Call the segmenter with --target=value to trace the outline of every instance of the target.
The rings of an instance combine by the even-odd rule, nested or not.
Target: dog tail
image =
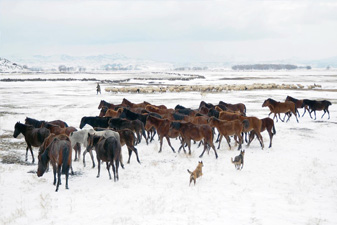
[[[231,162],[234,163],[234,161],[232,157],[231,158]]]
[[[188,173],[192,174],[191,170],[190,172],[189,170],[190,169],[187,169]]]

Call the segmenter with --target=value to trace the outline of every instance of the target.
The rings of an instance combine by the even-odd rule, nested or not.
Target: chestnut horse
[[[245,120],[241,121],[237,119],[232,121],[220,120],[214,117],[211,117],[208,121],[210,126],[215,127],[219,130],[218,131],[221,135],[219,141],[218,149],[220,148],[220,144],[223,136],[225,136],[226,139],[230,149],[231,149],[230,141],[229,136],[234,135],[238,137],[239,139],[239,144],[238,149],[239,151],[242,147],[243,139],[241,134],[246,127],[246,130],[249,126],[249,124],[248,120]]]
[[[261,119],[262,122],[261,127],[261,132],[267,130],[268,134],[269,134],[270,142],[269,148],[273,147],[272,146],[272,141],[273,137],[276,133],[276,131],[273,119],[272,119],[268,117],[266,118]],[[252,130],[249,135],[248,147],[254,138],[256,134],[257,133],[253,130]]]
[[[244,127],[243,132],[248,132],[252,130],[254,130],[256,133],[259,141],[262,148],[263,150],[264,146],[263,139],[261,133],[261,127],[262,121],[256,117],[249,117],[238,115],[240,114],[225,111],[221,111],[219,114],[219,119],[223,120],[227,120],[229,121],[233,120],[238,119],[241,121],[248,119],[249,123],[248,129]]]
[[[330,114],[328,109],[329,107],[332,103],[330,101],[324,100],[320,101],[304,99],[303,102],[303,107],[307,107],[310,109],[308,109],[310,117],[312,118],[311,113],[314,112],[315,118],[316,121],[316,111],[321,111],[323,110],[324,112],[321,118],[325,115],[326,111],[328,114],[328,119],[330,119]]]
[[[110,169],[110,165],[112,165],[112,167],[114,175],[114,179],[115,183],[118,179],[119,181],[118,170],[121,153],[121,146],[120,142],[117,138],[113,137],[110,137],[106,138],[102,136],[98,136],[88,133],[88,144],[87,151],[91,151],[92,148],[95,147],[98,165],[98,170],[97,179],[100,175],[100,168],[101,160],[106,163],[107,168],[109,176],[109,179],[111,179]]]
[[[268,107],[270,110],[269,117],[273,112],[274,114],[273,120],[276,117],[277,120],[277,113],[279,117],[279,119],[283,122],[284,122],[285,116],[288,115],[288,120],[285,122],[288,122],[290,118],[292,112],[294,115],[296,119],[299,123],[296,112],[296,108],[295,103],[291,102],[292,101],[279,102],[274,100],[270,98],[266,99],[262,105],[262,107]],[[285,113],[284,119],[282,120],[280,116],[280,113]],[[286,113],[290,112],[289,113],[289,114]]]
[[[182,142],[182,146],[186,143],[189,149],[189,154],[191,154],[191,140],[198,141],[203,140],[204,144],[204,149],[202,153],[199,157],[202,157],[207,148],[207,144],[208,145],[214,150],[216,158],[218,158],[218,157],[213,141],[213,132],[211,126],[207,125],[196,125],[189,122],[187,123],[175,122],[175,126],[169,126],[172,128],[179,131],[180,135],[181,136],[183,140]]]
[[[46,170],[49,162],[51,163],[53,168],[54,180],[53,184],[56,185],[56,193],[58,190],[59,186],[61,183],[61,173],[66,175],[66,186],[65,184],[66,189],[69,189],[68,185],[69,169],[71,166],[72,157],[72,153],[71,144],[69,138],[64,135],[59,138],[58,136],[54,137],[52,141],[44,150],[39,152],[39,158],[37,174],[38,178],[42,176]],[[58,178],[56,184],[56,172]]]
[[[33,153],[32,146],[37,147],[41,146],[45,139],[49,136],[50,132],[47,128],[35,128],[31,125],[28,125],[18,122],[15,124],[13,136],[15,139],[21,132],[24,136],[27,144],[26,152],[26,156],[25,161],[27,161],[28,157],[28,150],[29,148],[31,153],[32,159],[32,163],[36,162],[35,161]]]
[[[174,153],[175,153],[175,151],[171,144],[170,139],[171,138],[175,138],[179,136],[179,132],[174,132],[174,131],[170,129],[171,121],[167,119],[162,119],[149,115],[147,118],[145,128],[146,130],[150,130],[153,126],[155,128],[159,137],[160,143],[160,147],[159,152],[163,151],[162,150],[163,138],[165,137],[169,145]]]

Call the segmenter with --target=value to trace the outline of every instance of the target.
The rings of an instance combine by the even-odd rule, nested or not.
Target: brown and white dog
[[[187,171],[191,174],[190,177],[190,185],[193,179],[194,182],[194,186],[196,182],[196,180],[197,178],[203,175],[202,172],[203,163],[201,160],[198,164],[198,165],[194,171],[192,172],[187,169]]]

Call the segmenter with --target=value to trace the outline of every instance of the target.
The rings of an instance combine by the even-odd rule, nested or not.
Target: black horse
[[[321,117],[322,119],[326,112],[328,113],[328,119],[330,119],[330,114],[328,109],[331,104],[332,104],[331,102],[326,100],[318,101],[314,100],[304,99],[303,102],[302,107],[306,107],[310,108],[308,109],[310,117],[312,118],[311,113],[314,112],[315,118],[314,118],[316,121],[316,111],[324,111],[323,115]]]
[[[81,129],[87,124],[91,125],[93,127],[98,127],[107,128],[109,127],[109,123],[108,123],[111,118],[112,117],[82,117],[79,128]]]
[[[26,156],[25,160],[27,161],[28,157],[28,150],[29,148],[32,156],[32,163],[35,163],[32,147],[37,147],[41,146],[45,138],[49,136],[50,132],[47,128],[34,128],[33,126],[24,124],[17,122],[14,128],[15,128],[13,136],[15,139],[21,132],[24,136],[27,144],[26,152]]]

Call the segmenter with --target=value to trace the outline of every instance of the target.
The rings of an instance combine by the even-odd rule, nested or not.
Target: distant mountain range
[[[149,60],[129,58],[121,54],[108,54],[85,56],[73,56],[62,54],[64,55],[49,55],[51,56],[36,55],[29,57],[10,57],[11,62],[8,59],[0,58],[0,72],[38,71],[55,71],[80,72],[103,71],[134,70],[193,70],[193,68],[204,69],[230,69],[233,65],[255,64],[259,63],[276,64],[291,64],[299,66],[309,66],[313,68],[337,68],[337,56],[329,58],[317,60],[304,60],[292,59],[272,62],[268,61],[261,62],[237,61],[239,60],[231,61],[230,60],[223,62],[207,62],[173,63],[160,62]]]

